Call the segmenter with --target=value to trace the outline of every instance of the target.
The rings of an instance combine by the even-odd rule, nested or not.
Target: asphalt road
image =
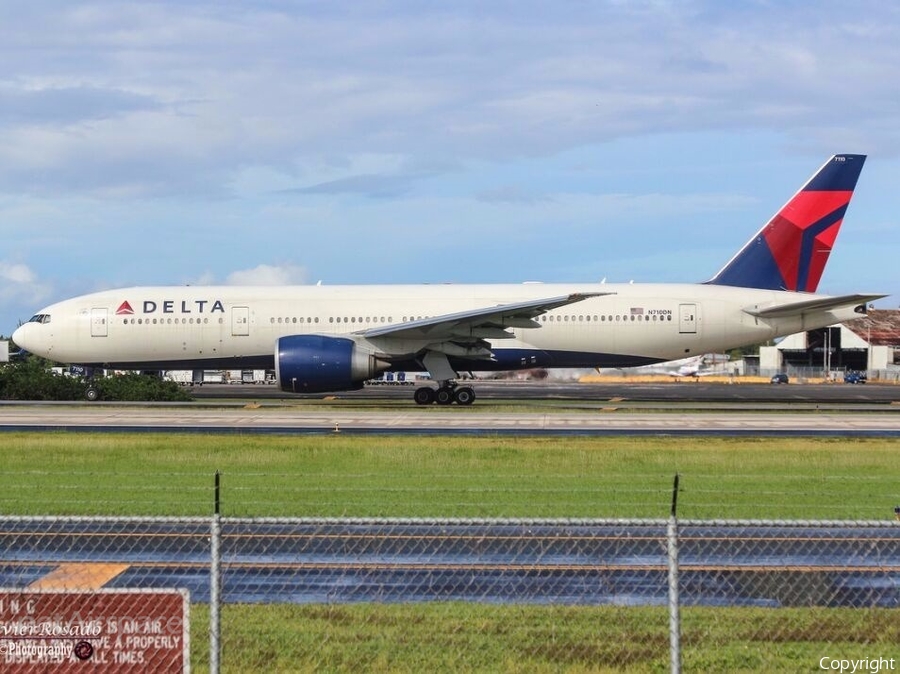
[[[784,385],[707,383],[703,379],[652,383],[586,383],[551,381],[507,381],[483,380],[465,383],[474,386],[477,395],[476,406],[480,400],[499,401],[594,401],[617,400],[636,402],[697,402],[814,403],[883,404],[900,403],[900,385],[878,384],[853,385],[840,383],[826,384],[792,384]],[[317,400],[336,398],[349,401],[405,401],[412,404],[413,385],[371,385],[357,391],[349,391],[332,394],[287,395],[274,385],[207,384],[190,388],[193,396],[200,400],[254,399]]]
[[[612,403],[587,409],[530,410],[526,407],[495,411],[485,405],[479,410],[459,406],[422,408],[400,404],[378,409],[363,409],[333,404],[321,406],[283,405],[262,406],[257,404],[224,406],[172,405],[125,405],[88,403],[84,404],[2,405],[0,431],[135,432],[186,432],[257,434],[339,433],[374,434],[478,434],[531,435],[667,435],[859,437],[900,437],[900,407],[894,406],[879,412],[866,411],[801,409],[789,412],[783,407],[771,410],[693,410],[639,411]]]

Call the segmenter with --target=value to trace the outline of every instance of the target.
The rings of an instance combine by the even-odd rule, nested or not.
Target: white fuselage
[[[296,286],[274,287],[137,287],[100,292],[51,305],[15,332],[14,341],[28,351],[61,363],[141,369],[178,369],[228,367],[272,367],[276,340],[286,335],[317,334],[336,336],[360,333],[367,329],[508,303],[575,293],[605,293],[548,312],[536,318],[541,327],[511,329],[512,338],[489,340],[496,355],[512,349],[517,355],[515,360],[480,361],[465,369],[515,369],[516,364],[568,367],[628,366],[671,360],[702,353],[717,352],[843,321],[855,316],[852,308],[810,312],[785,318],[757,318],[744,309],[783,304],[812,296],[795,293],[698,284],[524,284],[518,285]],[[402,346],[411,359],[428,341],[424,340]],[[376,338],[369,345],[376,352],[387,347]],[[538,361],[517,356],[532,352],[543,355]],[[396,340],[389,345],[399,370]]]

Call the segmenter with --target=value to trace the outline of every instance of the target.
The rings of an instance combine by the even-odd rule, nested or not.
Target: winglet
[[[830,158],[818,171],[756,235],[707,283],[711,284],[775,290],[815,292],[838,233],[864,163],[866,155],[840,154]]]

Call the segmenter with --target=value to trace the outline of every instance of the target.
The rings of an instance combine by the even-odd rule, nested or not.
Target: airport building
[[[868,372],[869,378],[896,381],[900,380],[900,310],[881,310],[871,309],[868,315],[841,324],[788,336],[773,346],[760,348],[760,373],[765,375],[783,372],[799,376],[822,377],[829,373],[833,377],[841,376],[848,371]]]

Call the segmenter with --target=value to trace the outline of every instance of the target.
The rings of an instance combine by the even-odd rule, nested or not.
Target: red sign
[[[0,670],[13,674],[80,672],[120,674],[135,672],[189,672],[189,598],[186,590],[130,590],[103,589],[92,591],[34,590],[0,590]]]

